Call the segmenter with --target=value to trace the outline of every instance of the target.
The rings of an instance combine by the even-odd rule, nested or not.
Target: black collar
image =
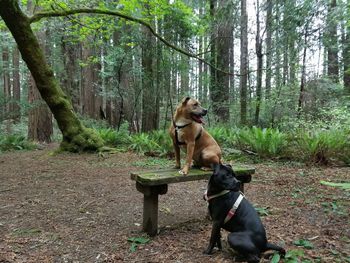
[[[186,124],[181,126],[177,125],[176,125],[175,121],[173,121],[173,125],[175,129],[175,136],[176,144],[179,145],[184,145],[187,143],[183,142],[180,142],[178,138],[178,130],[179,130],[188,126],[192,124],[192,122]],[[202,128],[201,130],[195,139],[196,141],[200,138],[202,133]]]

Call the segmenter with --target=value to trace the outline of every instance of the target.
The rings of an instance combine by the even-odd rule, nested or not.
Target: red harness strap
[[[239,197],[237,199],[233,205],[233,206],[229,211],[224,221],[224,224],[226,224],[234,215],[240,204],[244,197],[244,194],[242,193],[240,193]]]

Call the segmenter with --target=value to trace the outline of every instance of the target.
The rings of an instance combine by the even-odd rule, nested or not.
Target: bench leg
[[[149,236],[153,236],[157,235],[158,229],[158,196],[161,194],[165,194],[167,193],[168,185],[147,186],[140,184],[137,181],[136,186],[137,190],[144,194],[143,213],[143,231],[147,233]]]
[[[158,227],[158,194],[153,194],[149,195],[144,195],[143,214],[143,231],[147,233],[149,236],[153,236],[157,235]]]

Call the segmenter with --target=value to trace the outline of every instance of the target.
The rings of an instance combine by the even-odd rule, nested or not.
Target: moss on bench
[[[193,181],[207,179],[212,175],[212,171],[204,171],[199,169],[191,168],[188,175],[183,175],[179,174],[179,169],[163,169],[151,171],[131,172],[131,179],[143,185],[151,186],[189,181]],[[244,183],[248,183],[251,179],[251,175],[255,173],[255,169],[251,167],[236,166],[238,167],[233,167],[233,169],[236,174],[238,179]]]

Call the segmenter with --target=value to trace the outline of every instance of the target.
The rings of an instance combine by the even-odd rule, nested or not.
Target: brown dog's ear
[[[186,105],[187,103],[191,98],[190,97],[186,97],[182,99],[182,105]]]

